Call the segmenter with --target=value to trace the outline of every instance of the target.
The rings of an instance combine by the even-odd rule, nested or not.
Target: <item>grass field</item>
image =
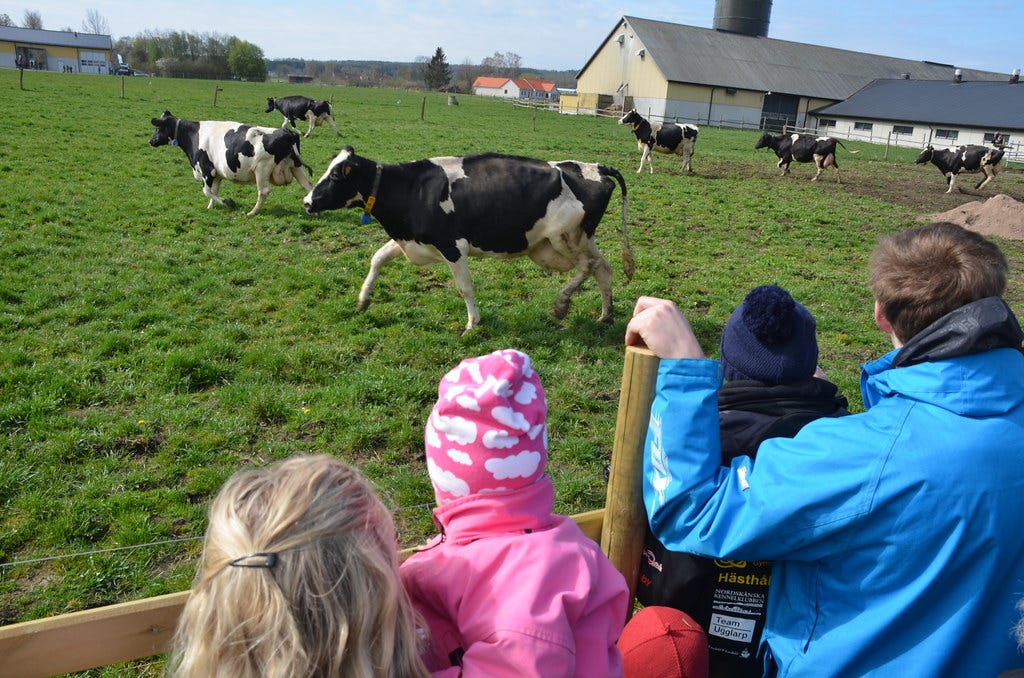
[[[422,428],[442,374],[462,358],[512,346],[531,353],[548,392],[551,462],[559,512],[571,513],[602,506],[621,374],[623,328],[638,294],[673,297],[688,314],[709,354],[716,355],[722,323],[752,285],[775,282],[788,288],[817,315],[822,365],[860,410],[857,364],[889,349],[886,338],[873,327],[865,282],[867,255],[878,237],[914,224],[919,217],[1002,192],[1024,201],[1024,174],[1005,170],[981,193],[944,195],[945,184],[935,168],[912,165],[916,152],[847,142],[859,155],[840,154],[842,185],[831,170],[816,184],[806,164],[781,179],[770,152],[753,150],[757,132],[702,128],[691,176],[680,176],[677,160],[655,156],[656,174],[634,174],[640,158],[631,133],[610,119],[537,113],[469,95],[449,107],[443,94],[402,91],[138,78],[122,78],[27,72],[21,90],[17,71],[0,70],[0,387],[0,625],[185,589],[190,584],[209,499],[234,470],[304,452],[331,453],[360,467],[396,511],[405,547],[431,533],[431,490],[422,461]],[[165,109],[187,119],[223,119],[278,126],[281,115],[263,113],[266,97],[299,93],[333,100],[342,139],[323,126],[301,144],[317,178],[343,143],[374,160],[391,162],[486,151],[603,163],[622,170],[629,186],[629,227],[638,273],[627,285],[621,271],[618,196],[598,232],[598,245],[615,270],[616,322],[599,324],[600,298],[590,281],[560,324],[547,313],[567,275],[542,272],[527,260],[471,262],[483,326],[461,337],[466,311],[445,267],[418,269],[399,261],[385,267],[369,310],[356,314],[354,302],[371,254],[386,239],[378,225],[360,226],[357,210],[307,217],[298,185],[273,188],[261,215],[247,219],[256,188],[225,184],[222,189],[241,209],[209,209],[179,149],[149,147],[150,121]],[[1003,241],[1014,270],[1007,298],[1019,315],[1024,308],[1024,245]]]

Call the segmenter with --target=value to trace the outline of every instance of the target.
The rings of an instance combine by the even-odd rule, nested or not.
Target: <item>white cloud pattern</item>
[[[535,385],[531,382],[523,382],[520,389],[515,395],[514,400],[518,403],[524,405],[530,404],[537,396],[537,390]]]
[[[428,458],[428,473],[434,485],[440,490],[457,497],[467,496],[470,492],[468,483],[451,472],[444,470],[438,466],[434,460]]]
[[[536,472],[541,462],[542,456],[539,452],[531,451],[524,451],[514,455],[503,458],[492,458],[487,460],[483,466],[493,475],[496,480],[501,480],[519,478],[528,478]]]
[[[449,417],[437,416],[435,420],[435,428],[439,431],[445,434],[448,439],[456,443],[464,445],[474,443],[477,437],[477,430],[476,426],[473,422],[457,416]]]
[[[529,430],[530,425],[523,414],[517,412],[510,407],[499,406],[492,408],[491,415],[501,424],[525,432]]]
[[[492,429],[485,432],[482,437],[482,442],[485,447],[489,449],[505,449],[513,447],[519,442],[519,436],[515,435],[504,429]]]
[[[471,456],[465,451],[455,448],[451,448],[446,452],[449,458],[457,463],[468,466],[472,466],[473,462]]]

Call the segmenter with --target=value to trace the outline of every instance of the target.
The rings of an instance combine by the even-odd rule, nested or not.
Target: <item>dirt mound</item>
[[[928,216],[929,221],[949,221],[985,235],[991,235],[1009,239],[1024,240],[1024,204],[1004,194],[998,194],[984,201],[969,202],[946,212]]]

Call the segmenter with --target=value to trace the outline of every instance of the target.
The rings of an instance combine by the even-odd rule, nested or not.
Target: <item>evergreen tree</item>
[[[451,78],[451,70],[446,60],[446,57],[441,47],[437,47],[434,55],[427,64],[424,75],[425,84],[428,89],[435,90],[441,90],[449,85]]]

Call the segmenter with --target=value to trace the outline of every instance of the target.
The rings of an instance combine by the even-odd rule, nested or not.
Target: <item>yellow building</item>
[[[112,41],[109,35],[0,26],[0,67],[100,74],[112,73]]]
[[[953,80],[954,66],[882,56],[774,39],[766,37],[768,17],[766,12],[752,32],[746,34],[731,26],[708,29],[628,16],[619,20],[577,75],[579,109],[589,108],[586,102],[601,102],[599,107],[633,108],[647,118],[729,127],[780,129],[785,125],[802,127],[816,124],[811,110],[844,100],[877,79]],[[962,77],[973,80],[1003,80],[1005,75],[964,68]],[[726,2],[718,0],[715,11],[725,16]],[[770,11],[770,0],[762,5]]]

